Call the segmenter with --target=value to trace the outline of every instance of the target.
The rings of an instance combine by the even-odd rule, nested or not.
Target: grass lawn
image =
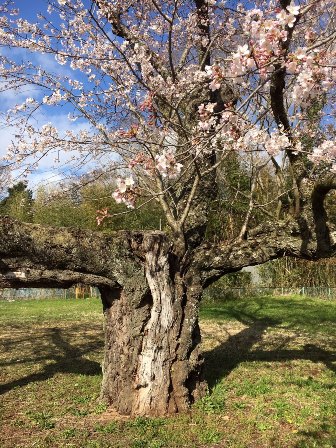
[[[145,448],[179,447],[324,448],[336,447],[336,353],[336,302],[298,297],[261,297],[202,304],[201,319],[203,346],[206,362],[205,373],[210,389],[208,396],[195,404],[189,414],[163,419],[138,418],[133,420],[119,417],[99,402],[103,343],[103,322],[100,303],[97,299],[0,302],[0,448],[22,447]]]

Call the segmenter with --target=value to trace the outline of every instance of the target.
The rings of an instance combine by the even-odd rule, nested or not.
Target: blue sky
[[[25,17],[27,20],[31,20],[35,18],[37,13],[41,12],[46,10],[47,4],[47,0],[15,0],[14,2],[16,7],[19,8],[21,17]]]
[[[56,171],[53,167],[57,151],[43,159],[40,164],[38,169],[28,176],[29,182],[31,187],[36,188],[41,184],[45,185],[50,183],[51,185],[60,181],[68,171],[64,164],[56,166]],[[67,117],[70,108],[64,107],[60,109],[46,106],[38,111],[34,119],[41,126],[47,122],[57,123],[57,127],[61,133],[70,128],[78,130],[84,126],[79,122],[71,123]],[[68,70],[55,62],[54,56],[48,55],[31,54],[27,55],[21,50],[0,49],[1,54],[9,54],[11,58],[18,60],[22,58],[30,60],[48,70],[58,73]],[[4,113],[17,104],[21,104],[27,97],[41,98],[44,94],[33,88],[26,88],[19,92],[8,91],[0,93],[0,113]],[[15,0],[15,5],[20,11],[19,16],[25,18],[30,21],[34,22],[39,12],[45,12],[48,4],[47,0]],[[9,128],[0,124],[0,157],[5,155],[7,147],[14,138],[15,132],[15,128]],[[14,183],[20,180],[21,170],[13,171],[12,179]],[[70,155],[62,155],[65,162],[70,158]]]
[[[15,6],[20,9],[19,15],[29,20],[34,21],[38,12],[45,10],[47,2],[43,0],[15,0]],[[0,94],[0,112],[4,112],[15,105],[23,101],[25,97],[28,97],[31,92],[26,90],[19,94],[16,92],[7,91]],[[15,129],[12,129],[1,126],[0,131],[1,146],[0,147],[0,156],[5,156],[6,148],[10,143],[15,133]],[[51,173],[47,173],[49,166],[44,166],[32,177],[29,180],[32,185],[39,182],[46,175],[47,177],[51,176]],[[17,171],[13,173],[13,181],[19,180],[18,176],[19,172]],[[2,54],[6,54],[6,49],[1,49]],[[14,52],[11,49],[11,55],[12,57]]]

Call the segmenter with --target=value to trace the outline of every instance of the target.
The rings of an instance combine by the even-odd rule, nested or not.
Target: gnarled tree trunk
[[[105,357],[103,367],[102,397],[122,414],[143,415],[163,415],[187,410],[194,399],[200,394],[203,389],[200,376],[202,363],[199,352],[200,333],[198,325],[198,306],[202,289],[195,284],[188,284],[176,269],[174,260],[170,253],[168,240],[161,234],[145,236],[142,246],[144,253],[144,266],[148,289],[140,296],[134,296],[132,289],[112,290],[105,288],[101,290],[106,321]]]

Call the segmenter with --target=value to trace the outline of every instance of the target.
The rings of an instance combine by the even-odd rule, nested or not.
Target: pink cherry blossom
[[[293,0],[292,0],[289,6],[286,7],[287,11],[294,16],[296,16],[298,15],[300,10],[300,6],[295,6],[295,4]]]
[[[177,177],[180,173],[183,166],[182,164],[177,162],[175,156],[175,151],[171,149],[169,150],[164,150],[161,154],[156,156],[156,167],[158,171],[163,178],[168,178],[173,179]]]

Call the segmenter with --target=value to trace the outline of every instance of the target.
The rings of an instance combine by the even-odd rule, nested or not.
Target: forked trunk
[[[187,410],[194,399],[200,394],[203,387],[200,377],[202,363],[199,352],[200,333],[198,323],[198,308],[201,290],[193,284],[187,285],[185,280],[174,266],[169,254],[169,246],[167,240],[163,241],[160,235],[152,235],[143,242],[145,273],[149,288],[140,300],[134,300],[131,290],[122,289],[113,291],[107,290],[102,291],[105,314],[105,355],[103,371],[102,397],[121,414],[159,416]]]

